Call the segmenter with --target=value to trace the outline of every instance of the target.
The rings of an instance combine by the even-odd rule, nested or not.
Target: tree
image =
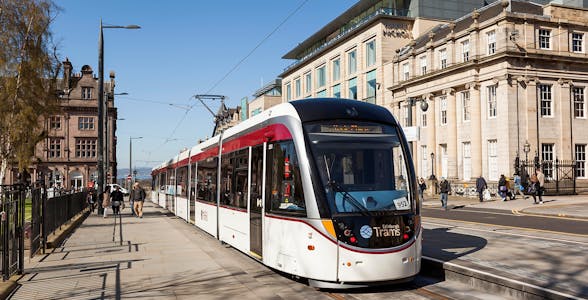
[[[16,163],[20,170],[28,167],[34,156],[35,146],[46,134],[43,123],[48,116],[55,113],[58,108],[57,79],[61,65],[56,55],[56,49],[53,44],[50,26],[58,9],[51,0],[0,0],[0,59],[0,183],[2,182],[9,166]]]

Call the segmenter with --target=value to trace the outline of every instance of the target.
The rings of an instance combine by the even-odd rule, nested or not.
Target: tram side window
[[[183,197],[187,197],[188,179],[188,166],[184,166],[177,169],[176,177],[177,177],[175,192],[176,192],[176,195]]]
[[[219,160],[215,157],[213,158],[209,158],[198,163],[197,178],[198,183],[198,187],[197,200],[211,202],[216,202],[216,196],[217,166],[217,160]]]
[[[299,163],[293,141],[287,141],[272,144],[268,144],[267,153],[267,170],[266,175],[267,179],[266,200],[266,210],[273,213],[292,215],[306,215],[306,210],[301,180]]]
[[[248,149],[243,149],[238,151],[223,155],[221,162],[221,176],[222,180],[221,193],[221,204],[242,208],[246,208],[247,184],[248,153]]]
[[[193,200],[195,199],[196,181],[196,169],[197,165],[195,164],[191,164],[190,172],[190,199]]]
[[[158,182],[159,188],[159,192],[164,193],[166,192],[166,174],[164,173],[160,173],[158,176],[159,181]]]
[[[263,146],[257,146],[252,148],[251,169],[251,209],[258,212],[261,212],[262,202],[263,164]]]

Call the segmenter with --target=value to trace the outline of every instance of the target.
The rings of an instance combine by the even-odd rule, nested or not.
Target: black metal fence
[[[532,176],[537,168],[541,169],[545,176],[545,182],[544,186],[546,195],[572,195],[576,194],[576,162],[571,160],[559,160],[559,159],[547,161],[539,161],[537,158],[533,160],[522,160],[520,163],[520,167],[521,177],[523,178],[523,182]]]
[[[45,246],[42,233],[43,218],[42,210],[45,197],[46,199],[46,194],[42,186],[38,185],[35,188],[31,189],[31,216],[29,226],[30,257],[32,257],[39,252],[39,250]]]
[[[0,193],[1,209],[0,213],[1,257],[1,267],[3,280],[7,280],[13,275],[18,274],[22,274],[24,270],[24,234],[23,230],[24,224],[25,201],[26,191],[24,185],[16,184],[18,185],[2,186],[2,193]]]
[[[52,233],[56,230],[60,229],[62,225],[63,225],[85,209],[87,205],[86,199],[87,191],[62,195],[47,199],[44,205],[43,214],[43,233],[45,242],[48,234]]]

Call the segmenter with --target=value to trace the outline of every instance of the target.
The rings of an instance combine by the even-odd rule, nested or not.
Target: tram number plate
[[[394,199],[393,201],[395,206],[397,210],[405,210],[410,209],[410,205],[409,200],[405,197],[401,197],[403,198]]]

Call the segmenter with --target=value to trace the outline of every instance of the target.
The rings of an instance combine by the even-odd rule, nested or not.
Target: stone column
[[[559,107],[560,132],[561,132],[559,144],[561,148],[561,152],[556,150],[557,155],[559,159],[573,159],[573,142],[571,136],[572,127],[571,122],[574,112],[571,94],[571,82],[566,80],[560,79],[558,81],[560,89],[559,93],[558,101],[555,107]]]
[[[458,120],[456,110],[456,94],[454,89],[450,88],[443,91],[446,96],[447,102],[447,114],[448,118],[447,131],[447,141],[448,163],[448,178],[454,179],[458,178],[457,165],[458,158],[457,155],[457,124]]]
[[[525,94],[526,96],[524,101],[525,105],[524,111],[526,112],[523,120],[526,120],[527,134],[526,132],[525,138],[528,139],[530,145],[529,160],[532,160],[538,148],[538,109],[537,86],[538,83],[536,78],[525,78],[526,85]]]
[[[475,82],[466,85],[466,89],[469,89],[470,93],[471,113],[471,163],[472,177],[476,178],[483,174],[482,137],[482,119],[483,121],[481,106],[482,102],[479,83]]]

